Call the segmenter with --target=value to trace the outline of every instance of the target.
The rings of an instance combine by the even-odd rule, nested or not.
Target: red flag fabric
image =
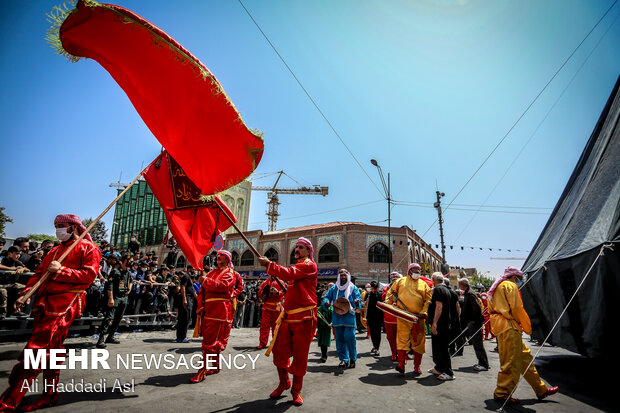
[[[55,22],[48,34],[48,40],[57,51],[75,62],[83,57],[94,59],[105,68],[125,92],[141,117],[152,133],[205,195],[217,194],[239,183],[251,174],[260,162],[264,147],[261,133],[248,129],[237,110],[214,75],[194,56],[165,32],[132,11],[116,5],[97,3],[91,0],[79,0],[75,10],[54,9],[49,17]],[[224,156],[213,156],[205,163],[206,154],[212,153],[215,147]]]
[[[220,197],[212,195],[208,201],[201,196],[200,191],[184,173],[180,167],[169,154],[163,152],[141,173],[157,199],[165,214],[169,229],[177,243],[189,262],[194,268],[203,269],[202,259],[213,246],[216,235],[232,226],[230,222],[217,206],[216,202],[233,221],[237,221],[236,217]]]

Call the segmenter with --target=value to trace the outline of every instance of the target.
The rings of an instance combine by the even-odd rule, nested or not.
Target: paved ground
[[[165,412],[185,410],[194,410],[214,412],[307,411],[311,412],[360,411],[418,412],[441,411],[493,411],[501,407],[491,399],[499,363],[494,341],[485,343],[492,368],[489,372],[476,373],[471,367],[475,362],[472,347],[466,346],[464,356],[453,359],[453,366],[457,379],[452,382],[441,382],[427,372],[417,377],[411,374],[412,365],[408,364],[404,378],[396,373],[388,356],[387,342],[383,336],[381,357],[370,357],[371,342],[362,335],[357,335],[359,358],[356,369],[341,370],[337,366],[338,362],[333,341],[327,364],[318,363],[320,352],[315,342],[312,343],[309,364],[303,391],[305,403],[301,408],[293,407],[289,391],[280,400],[269,400],[267,396],[277,384],[277,374],[271,359],[253,348],[257,343],[258,329],[233,329],[226,354],[258,357],[255,371],[247,358],[248,366],[242,370],[224,370],[199,384],[191,384],[187,382],[194,372],[192,368],[126,370],[122,365],[117,370],[116,361],[117,354],[126,357],[131,353],[152,355],[167,354],[176,363],[199,352],[199,342],[195,340],[188,344],[172,344],[173,331],[122,333],[120,345],[109,345],[111,370],[66,370],[61,373],[61,382],[80,381],[97,383],[106,378],[105,392],[86,393],[72,392],[62,393],[59,405],[46,410],[50,412],[100,411],[104,412]],[[526,383],[522,383],[514,396],[522,399],[521,407],[508,407],[507,412],[577,412],[612,411],[618,408],[598,396],[604,389],[585,382],[584,368],[593,366],[584,359],[553,347],[545,347],[537,364],[543,378],[562,388],[560,393],[542,402],[537,401],[533,392]],[[0,389],[6,388],[8,375],[24,343],[0,343]],[[66,348],[93,348],[95,340],[83,337],[67,339]],[[130,391],[123,393],[112,389],[117,378],[122,384],[135,382],[135,387]],[[422,362],[423,372],[432,367],[431,357],[427,353]],[[430,341],[426,345],[430,352]]]

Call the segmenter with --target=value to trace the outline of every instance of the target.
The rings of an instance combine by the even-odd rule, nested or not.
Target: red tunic
[[[262,283],[258,292],[258,297],[262,298],[266,288],[268,292],[272,288],[278,291],[276,292],[271,292],[267,300],[263,303],[261,321],[259,332],[259,346],[262,347],[266,346],[269,338],[269,332],[274,330],[278,318],[281,310],[281,301],[284,296],[284,292],[278,283],[270,278]]]
[[[316,329],[316,288],[318,274],[316,264],[308,258],[299,261],[292,267],[287,268],[271,262],[267,268],[267,273],[289,282],[283,305],[285,311],[290,312],[298,309],[311,307],[304,311],[293,314],[287,313],[285,318],[281,325],[273,347],[274,365],[287,371],[295,376],[302,377],[306,374],[309,349]]]
[[[203,308],[205,309],[203,319],[207,319],[219,321],[232,322],[231,314],[232,302],[236,278],[233,270],[227,267],[223,269],[216,269],[211,271],[206,275],[198,296],[198,302],[197,313]]]
[[[33,308],[41,307],[47,315],[64,315],[75,302],[78,306],[78,317],[84,306],[85,296],[84,292],[92,283],[98,274],[101,257],[101,252],[95,244],[83,239],[68,255],[63,261],[61,269],[48,277],[47,281],[43,283],[36,293],[36,297]],[[54,248],[48,253],[29,280],[22,294],[29,291],[40,278],[53,260],[58,260],[65,251],[74,243],[70,240]]]
[[[285,311],[289,311],[310,306],[317,306],[316,290],[318,274],[316,263],[307,258],[300,260],[292,267],[284,267],[272,262],[267,267],[267,274],[274,276],[288,282],[288,286],[283,305]],[[294,322],[309,319],[316,319],[316,311],[312,310],[290,315],[286,318],[288,322]]]
[[[269,289],[273,289],[277,290],[277,293],[271,292],[268,297],[263,306],[263,310],[277,311],[281,310],[278,308],[284,296],[284,292],[278,283],[270,278],[264,281],[261,285],[258,292],[258,297],[262,299],[263,295],[265,292],[265,288]]]
[[[211,271],[206,275],[198,296],[198,303],[197,312],[204,308],[204,314],[201,320],[201,331],[203,339],[201,348],[203,353],[218,354],[226,348],[232,325],[233,315],[233,307],[232,300],[234,292],[236,278],[235,273],[232,269],[227,267],[223,269],[216,269]]]
[[[32,335],[24,348],[30,349],[62,349],[65,338],[74,319],[80,316],[84,306],[85,290],[94,280],[98,272],[101,255],[99,248],[90,241],[82,240],[68,255],[61,263],[64,267],[54,274],[50,275],[37,291],[32,313],[34,318]],[[16,407],[29,389],[22,384],[34,380],[42,369],[24,369],[23,351],[9,377],[9,386],[4,395],[2,402],[8,403],[12,407]],[[54,248],[47,255],[28,282],[22,294],[32,289],[53,260],[57,260],[73,242],[69,241]],[[46,356],[48,369],[43,370],[44,379],[47,383],[58,382],[60,371],[49,369],[49,352]]]

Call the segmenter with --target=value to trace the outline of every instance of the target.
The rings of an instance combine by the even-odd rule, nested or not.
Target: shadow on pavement
[[[367,376],[358,378],[360,381],[366,384],[374,385],[379,386],[401,386],[406,384],[408,379],[412,377],[402,376],[396,373],[387,375],[383,374],[370,373]]]
[[[431,387],[437,386],[445,383],[447,382],[445,382],[438,379],[435,375],[431,374],[432,375],[420,376],[419,378],[415,377],[413,377],[417,382],[419,384],[424,386]],[[446,383],[450,383],[452,382],[450,381]]]
[[[321,364],[319,365],[310,365],[306,368],[308,372],[319,373],[333,373],[335,377],[336,376],[342,375],[346,369],[341,368],[336,365]]]
[[[161,387],[176,387],[183,384],[189,384],[189,379],[194,376],[195,372],[188,372],[190,373],[185,373],[173,375],[167,375],[153,376],[148,378],[142,383],[135,384],[137,386],[144,386],[142,385]]]
[[[167,350],[168,353],[185,354],[201,353],[201,350],[199,347],[180,347],[178,348],[172,348]]]
[[[64,348],[69,349],[88,349],[96,347],[94,342],[86,341],[87,342],[71,343],[65,344]]]
[[[172,343],[173,341],[173,339],[169,338],[148,338],[141,340],[146,343]]]
[[[550,386],[559,386],[561,394],[573,398],[600,410],[609,411],[618,411],[617,398],[617,381],[608,377],[614,377],[618,366],[608,360],[593,359],[574,354],[576,355],[555,355],[538,357],[535,362],[536,367],[543,380]],[[543,401],[548,402],[553,401],[553,396]]]
[[[394,370],[396,365],[391,361],[389,357],[384,357],[380,358],[375,358],[373,363],[366,364],[371,371],[385,371]]]
[[[258,350],[255,346],[245,346],[247,347],[239,346],[233,346],[233,349],[237,351],[238,352],[244,353],[255,352],[260,352],[264,353],[266,350],[266,348]]]
[[[284,395],[277,399],[268,399],[245,402],[229,407],[225,407],[211,412],[214,413],[222,412],[231,413],[251,412],[254,413],[263,411],[276,412],[284,412],[293,407],[294,407],[289,394],[288,400],[282,400],[288,398]]]
[[[531,400],[523,400],[518,404],[506,404],[503,411],[508,413],[512,412],[527,413],[533,413],[537,410],[526,407],[528,405],[532,405],[536,404],[537,400]],[[498,411],[501,407],[503,402],[497,401],[493,399],[488,399],[484,401],[485,403],[485,409],[489,411]]]
[[[461,367],[457,369],[454,369],[454,371],[473,374],[477,374],[481,373],[475,370],[474,370],[473,366],[469,366],[465,367]]]
[[[16,350],[12,351],[6,351],[0,352],[0,361],[7,360],[13,360],[17,361],[18,358],[21,352],[21,350]]]

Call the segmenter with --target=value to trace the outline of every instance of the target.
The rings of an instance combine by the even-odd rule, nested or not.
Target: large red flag
[[[75,62],[82,57],[94,59],[106,69],[124,91],[145,123],[157,139],[182,167],[204,195],[217,194],[239,183],[251,174],[261,160],[264,144],[260,133],[248,129],[237,110],[214,75],[192,54],[162,30],[132,11],[116,5],[98,3],[91,0],[79,0],[75,10],[54,9],[50,15],[54,23],[48,34],[48,40],[59,52]],[[216,149],[225,156],[213,156],[205,163],[205,157]]]
[[[215,203],[220,206],[232,220],[236,222],[234,214],[218,196],[213,196],[206,199],[201,194],[199,189],[185,174],[183,170],[168,153],[163,152],[141,173],[157,199],[165,214],[169,229],[177,243],[191,265],[196,268],[203,269],[202,260],[213,246],[216,236],[231,226],[231,224]]]

